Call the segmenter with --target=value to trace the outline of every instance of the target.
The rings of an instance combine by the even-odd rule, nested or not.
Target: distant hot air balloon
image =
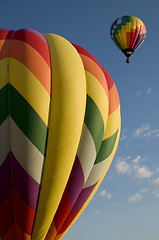
[[[0,240],[49,240],[60,239],[80,215],[95,193],[110,166],[118,144],[120,132],[120,105],[118,93],[115,85],[109,74],[96,60],[91,54],[81,47],[70,43],[66,39],[54,34],[42,34],[34,30],[28,29],[23,29],[16,31],[1,28],[0,33]]]
[[[124,54],[127,57],[126,62],[128,63],[130,62],[129,58],[132,54],[132,53],[138,49],[143,42],[146,36],[146,28],[144,24],[139,18],[132,16],[123,16],[123,17],[116,19],[113,23],[110,29],[110,34],[111,38],[115,44]]]

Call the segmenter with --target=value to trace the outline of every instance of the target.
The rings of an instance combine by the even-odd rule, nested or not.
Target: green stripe
[[[8,84],[4,86],[0,91],[0,125],[2,124],[5,119],[6,119],[9,114],[8,107]]]
[[[108,158],[112,152],[115,144],[118,131],[118,129],[112,136],[106,139],[102,142],[101,147],[97,156],[95,163],[96,164]]]
[[[84,121],[90,132],[93,138],[95,144],[96,150],[96,154],[97,154],[101,145],[103,136],[104,134],[104,124],[102,116],[97,106],[93,100],[91,99],[89,95],[87,95],[86,111],[85,116],[85,117]]]
[[[45,153],[45,149],[47,134],[47,127],[43,121],[31,106],[17,91],[11,84],[10,87],[10,114],[12,118],[21,130],[27,137],[36,147],[44,156]]]

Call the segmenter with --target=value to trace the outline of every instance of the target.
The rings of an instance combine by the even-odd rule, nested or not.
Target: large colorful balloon
[[[126,62],[129,63],[129,58],[133,52],[137,50],[143,42],[146,36],[146,28],[144,24],[139,18],[132,16],[123,16],[123,17],[116,19],[113,23],[110,29],[110,34],[111,38],[115,44],[124,54],[127,58]]]
[[[1,28],[0,33],[0,240],[47,240],[60,239],[80,215],[91,199],[100,184],[110,165],[116,150],[120,133],[120,105],[117,90],[113,81],[107,72],[95,59],[91,54],[81,47],[72,44],[65,39],[55,34],[41,34],[35,30],[25,29],[14,31]]]

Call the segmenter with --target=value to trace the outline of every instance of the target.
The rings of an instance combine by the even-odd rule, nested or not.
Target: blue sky
[[[159,232],[159,159],[158,155],[159,149],[159,112],[158,108],[159,96],[158,54],[159,48],[158,47],[159,31],[157,31],[159,2],[156,0],[135,0],[131,1],[123,0],[118,1],[94,0],[82,0],[78,1],[74,0],[47,0],[43,1],[39,0],[29,0],[25,1],[21,0],[6,0],[1,2],[1,12],[0,16],[1,28],[9,28],[15,30],[22,28],[32,28],[43,33],[56,33],[66,38],[72,42],[80,45],[90,51],[94,56],[106,69],[110,74],[116,84],[119,94],[121,103],[122,125],[121,137],[116,155],[106,176],[99,189],[93,199],[79,219],[69,231],[63,239],[66,240],[75,240],[88,239],[95,240],[99,239],[120,240],[158,240]],[[115,19],[124,15],[133,15],[138,17],[145,23],[147,30],[147,36],[145,41],[138,51],[135,52],[131,58],[130,64],[126,64],[124,55],[118,50],[112,42],[109,35],[109,30],[112,23]]]

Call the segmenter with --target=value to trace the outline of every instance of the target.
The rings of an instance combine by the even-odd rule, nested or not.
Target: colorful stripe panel
[[[16,32],[5,30],[0,30],[0,44],[2,51],[0,51],[0,65],[5,67],[0,70],[0,97],[2,106],[1,109],[2,114],[0,121],[0,141],[1,155],[0,164],[1,178],[0,183],[6,182],[1,193],[0,220],[0,234],[3,239],[26,239],[25,236],[31,240],[31,234],[34,221],[38,198],[44,159],[48,128],[49,109],[51,82],[51,75],[49,59],[49,51],[47,43],[43,36],[35,31],[22,29]],[[43,49],[45,55],[35,47],[36,40],[38,43],[38,48]],[[32,68],[29,67],[32,63],[33,59],[37,61]],[[39,71],[43,71],[43,74],[39,73]],[[5,167],[5,171],[1,170]],[[41,69],[41,64],[44,67]]]
[[[105,77],[101,68],[90,54],[84,49],[76,45],[74,45],[80,55],[84,65],[86,77],[87,94],[87,98],[85,114],[84,123],[83,127],[82,134],[74,165],[71,174],[64,192],[63,197],[58,208],[51,226],[47,235],[46,239],[54,238],[72,209],[89,175],[94,163],[103,139],[106,123],[108,112],[108,97],[107,95],[108,91],[106,83]],[[105,108],[103,108],[102,103],[104,103]],[[92,65],[94,67],[89,67]],[[98,128],[95,127],[98,126]]]
[[[50,115],[48,139],[46,153],[45,163],[39,199],[34,226],[32,234],[32,240],[40,240],[44,239],[49,229],[54,216],[59,204],[65,188],[73,165],[77,150],[81,134],[84,117],[86,100],[86,83],[84,69],[80,56],[72,45],[66,39],[54,34],[44,34],[49,44],[52,68],[52,94],[51,92],[52,100],[50,110]]]
[[[113,158],[120,135],[120,106],[118,94],[115,85],[110,76],[100,65],[97,61],[88,51],[77,45],[69,43],[66,39],[54,34],[43,34],[31,29],[23,29],[16,31],[1,28],[0,33],[0,240],[49,240],[60,239],[82,212],[92,197],[107,171]]]
[[[109,113],[107,122],[107,126],[105,132],[111,132],[113,134],[107,138],[107,134],[105,133],[103,139],[100,149],[93,167],[87,180],[74,205],[58,233],[57,234],[56,239],[60,239],[66,232],[71,224],[71,226],[74,222],[74,218],[76,220],[90,201],[89,198],[90,197],[93,190],[97,190],[96,188],[97,184],[99,188],[100,177],[101,178],[104,172],[105,175],[107,170],[108,170],[108,165],[109,167],[112,160],[111,154],[112,156],[114,149],[115,148],[119,138],[120,126],[120,111],[117,110],[120,108],[119,101],[119,99],[117,91],[113,91],[115,95],[111,94],[109,96]],[[113,88],[115,88],[115,85],[112,80],[110,76],[106,71],[107,70],[103,69],[106,79],[109,91],[110,94]],[[116,121],[111,121],[113,122],[109,123],[112,119],[112,114],[117,111],[118,113],[118,117],[117,115]],[[114,108],[114,99],[117,104],[119,105],[115,104],[116,108]],[[113,113],[112,109],[114,109]],[[108,127],[112,129],[108,129],[108,128]]]

